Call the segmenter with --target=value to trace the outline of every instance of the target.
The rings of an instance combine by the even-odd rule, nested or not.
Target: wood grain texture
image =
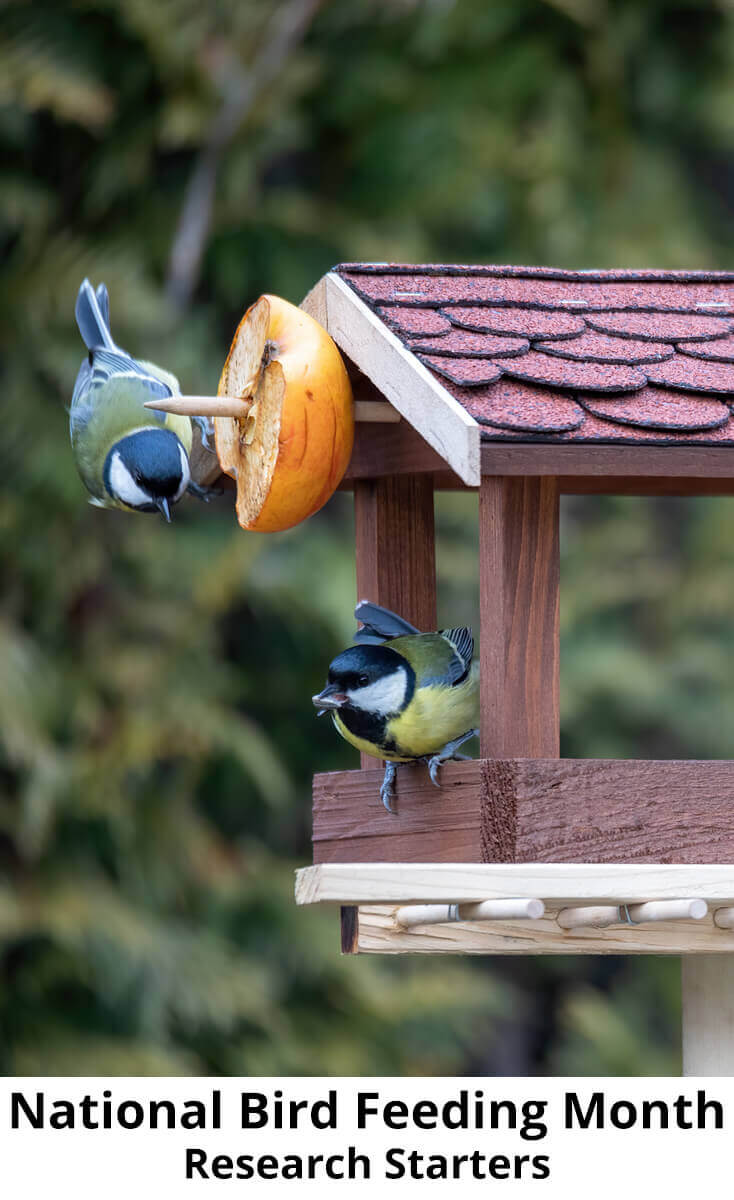
[[[338,346],[439,454],[446,464],[469,485],[478,486],[480,471],[480,435],[477,423],[423,365],[379,319],[345,282],[335,274],[325,276],[326,327]]]
[[[440,771],[444,786],[440,791],[434,787],[424,766],[404,766],[398,770],[395,814],[387,813],[378,794],[384,771],[371,759],[372,769],[315,775],[313,789],[313,857],[315,863],[347,861],[407,861],[411,862],[480,861],[479,818],[480,800],[475,762],[446,764]]]
[[[405,475],[358,481],[354,487],[357,596],[391,608],[422,630],[434,630],[437,624],[436,607],[435,542],[433,487],[430,477],[425,475]],[[354,915],[342,910],[342,945],[349,945],[349,931]],[[319,861],[319,819],[315,808],[313,837],[315,861]],[[370,774],[374,774],[375,759],[360,755],[362,767]],[[384,814],[388,816],[379,799],[379,782],[372,793]],[[338,803],[334,814],[338,820]]]
[[[647,476],[697,478],[703,481],[713,478],[728,479],[734,487],[734,447],[679,446],[601,445],[586,444],[564,445],[533,443],[504,443],[483,441],[481,447],[481,475],[572,476],[643,477]]]
[[[442,475],[446,472],[446,465],[439,455],[428,444],[404,419],[397,424],[385,425],[364,422],[357,425],[353,452],[343,483],[348,484],[356,480],[396,475],[428,473]],[[456,476],[456,488],[463,488],[463,482]]]
[[[718,955],[708,954],[689,962],[682,962],[682,1022],[683,1076],[734,1077],[734,953],[722,960]]]
[[[675,476],[604,476],[566,475],[559,477],[559,490],[562,495],[582,495],[589,494],[647,496],[669,496],[674,497],[720,495],[734,495],[734,478]]]
[[[559,754],[559,495],[556,479],[488,477],[481,480],[479,508],[481,647],[481,744],[483,757],[548,756]]]
[[[409,863],[327,863],[296,871],[296,904],[320,903],[381,904],[467,903],[497,898],[530,897],[542,899],[550,909],[583,903],[594,904],[642,903],[651,900],[701,898],[712,908],[734,903],[734,873],[730,866],[718,864],[534,863],[525,864]]]
[[[734,1036],[732,1013],[734,1006],[734,932],[717,930],[710,914],[702,920],[662,922],[636,926],[614,926],[602,930],[585,928],[564,932],[555,921],[556,909],[550,909],[543,918],[531,921],[453,922],[403,929],[394,921],[398,905],[365,905],[359,907],[359,932],[356,942],[356,953],[413,954],[608,955],[648,954],[661,955],[702,955],[684,966],[684,977],[692,979],[698,1005],[687,1004],[684,984],[684,1064],[701,1069],[685,1070],[686,1074],[734,1075],[734,1061],[725,1050],[726,1039]],[[690,1027],[697,1029],[705,1028],[703,1043],[698,1042]],[[698,979],[699,967],[711,959],[705,978]],[[725,1000],[720,1013],[714,1011],[718,998]],[[716,981],[719,977],[727,990],[726,999]],[[725,1063],[727,1070],[716,1069]]]
[[[358,599],[367,599],[391,608],[424,632],[435,630],[437,626],[435,572],[435,539],[433,490],[431,480],[418,474],[357,481],[354,491],[357,586]]]
[[[440,791],[432,785],[423,766],[398,768],[397,815],[386,813],[379,800],[380,769],[317,775],[314,779],[313,837],[315,863],[353,862],[682,863],[734,863],[734,761],[688,761],[517,759],[483,760],[446,764],[442,769]]]

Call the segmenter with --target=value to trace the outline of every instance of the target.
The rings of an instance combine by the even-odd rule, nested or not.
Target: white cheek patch
[[[406,671],[402,668],[364,687],[347,691],[347,696],[351,705],[362,710],[384,716],[399,712],[404,704],[408,688],[408,679]]]
[[[144,490],[139,487],[123,462],[118,452],[113,452],[109,473],[109,489],[114,497],[130,507],[140,507],[151,503],[151,498]]]
[[[179,450],[181,465],[182,481],[173,499],[174,504],[180,499],[189,485],[190,481],[190,476],[189,461],[183,446],[179,443]]]

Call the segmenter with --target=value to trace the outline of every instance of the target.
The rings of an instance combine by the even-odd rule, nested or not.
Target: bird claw
[[[213,498],[222,495],[222,489],[218,488],[211,488],[195,483],[191,481],[186,489],[188,493],[194,496],[201,501],[207,503]]]
[[[432,782],[437,788],[441,788],[441,784],[438,778],[438,772],[440,767],[445,760],[439,754],[431,757],[428,761],[429,774]]]
[[[441,751],[427,759],[427,763],[431,780],[435,787],[441,788],[441,784],[438,778],[438,771],[442,764],[450,760],[466,760],[469,756],[457,753],[459,749],[465,742],[478,735],[478,729],[472,729],[444,746]]]
[[[211,418],[203,416],[195,416],[190,419],[199,429],[202,447],[211,453],[216,452],[209,439],[214,434],[214,426]]]
[[[395,783],[397,772],[397,767],[395,763],[386,761],[383,781],[380,790],[380,795],[384,806],[387,811],[394,815],[396,810],[393,808],[392,803],[395,793]]]

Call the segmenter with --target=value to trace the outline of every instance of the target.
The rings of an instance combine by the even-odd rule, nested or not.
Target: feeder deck
[[[716,927],[714,913],[734,905],[734,869],[718,865],[594,864],[488,864],[340,863],[305,868],[297,872],[296,901],[300,905],[326,903],[354,906],[343,926],[345,953],[576,954],[724,954],[734,952],[734,930]],[[703,919],[614,924],[602,929],[585,926],[566,931],[558,925],[558,912],[568,906],[619,905],[688,898],[707,901],[709,911]],[[456,904],[503,898],[539,898],[545,902],[546,914],[537,920],[447,921],[404,929],[395,917],[401,906],[412,904]]]

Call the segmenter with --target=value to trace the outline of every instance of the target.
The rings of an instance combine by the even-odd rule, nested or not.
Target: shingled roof
[[[571,271],[524,267],[412,266],[389,264],[344,264],[335,271],[480,425],[482,440],[567,442],[734,445],[734,274],[719,272],[641,271]]]

